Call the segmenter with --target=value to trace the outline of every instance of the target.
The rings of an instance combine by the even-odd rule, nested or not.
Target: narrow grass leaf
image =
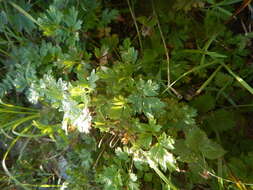
[[[186,72],[179,77],[173,82],[172,82],[170,86],[163,91],[162,94],[166,92],[168,89],[174,85],[180,80],[186,76],[192,73],[202,69],[204,68],[218,63],[217,61],[213,61],[213,62],[205,64],[206,65],[202,65],[195,67],[192,69]]]
[[[14,105],[5,103],[4,102],[0,100],[0,105],[11,108],[18,109],[26,110],[38,112],[38,109],[29,108],[25,107],[19,106]]]
[[[161,170],[156,167],[153,167],[154,170],[157,174],[168,186],[174,190],[178,190],[179,189],[175,187],[177,186],[174,186],[170,180],[160,171]]]
[[[12,129],[12,133],[16,135],[21,137],[34,138],[43,137],[41,136],[45,136],[48,134],[36,134],[38,135],[32,134],[20,133],[16,131],[14,130],[16,129]]]
[[[20,114],[24,114],[33,115],[36,114],[32,112],[28,112],[16,111],[12,110],[2,109],[0,107],[0,113],[7,113]]]
[[[14,177],[8,169],[6,165],[6,160],[11,150],[19,139],[22,137],[19,136],[15,138],[9,146],[3,157],[2,162],[2,166],[5,172],[9,177],[12,180],[18,185],[25,189],[26,190],[31,190],[25,186],[19,181]],[[21,132],[25,132],[29,130],[29,128],[27,127]]]
[[[221,64],[212,74],[201,86],[197,91],[196,94],[200,94],[203,90],[212,80],[216,75],[218,71],[222,68]]]
[[[16,4],[12,2],[7,2],[10,4],[21,13],[30,20],[39,26],[41,25],[27,12],[22,8]]]
[[[253,94],[253,88],[239,76],[234,73],[228,66],[222,63],[222,64],[225,68],[238,82],[246,89],[252,94]]]
[[[221,54],[220,54],[216,52],[207,51],[203,50],[191,49],[186,49],[181,51],[184,53],[190,53],[201,54],[208,55],[212,57],[219,58],[225,58],[228,56]]]

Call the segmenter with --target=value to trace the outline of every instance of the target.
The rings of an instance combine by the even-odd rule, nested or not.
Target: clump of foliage
[[[245,29],[251,26],[246,8],[239,15],[241,22],[233,21],[226,23],[233,14],[240,1],[221,0],[159,0],[155,1],[131,0],[122,1],[74,0],[32,1],[4,1],[0,2],[0,100],[0,153],[2,161],[0,189],[26,189],[115,190],[125,189],[130,190],[154,189],[158,190],[197,189],[244,190],[253,188],[252,164],[253,154],[253,132],[251,128],[253,107],[253,68],[251,52],[251,40],[253,33]],[[233,24],[244,29],[244,32],[235,30]]]

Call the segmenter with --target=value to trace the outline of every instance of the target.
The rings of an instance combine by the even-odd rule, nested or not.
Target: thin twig
[[[166,57],[167,67],[167,85],[168,89],[170,89],[177,97],[181,99],[182,97],[183,96],[179,94],[175,89],[171,87],[170,70],[170,59],[168,49],[166,43],[161,27],[158,16],[156,12],[155,6],[153,0],[151,1],[152,3],[152,8],[157,21],[157,24],[160,34],[164,48]]]
[[[248,34],[248,32],[245,24],[242,19],[240,19],[241,23],[242,26],[245,33],[245,36],[249,35]]]
[[[136,23],[136,18],[132,8],[129,0],[127,0],[128,5],[132,18],[134,22],[135,27],[137,32],[139,43],[141,51],[141,53],[143,49],[142,42],[142,41],[139,28],[137,22]]]
[[[168,84],[166,85],[170,86],[171,81],[170,83],[170,59],[167,46],[166,47],[166,42],[162,31],[158,16],[156,12],[153,0],[152,1],[152,6],[154,14],[157,20],[157,23],[160,34],[163,44],[165,51],[166,58],[167,64],[167,75],[168,73],[167,80]]]

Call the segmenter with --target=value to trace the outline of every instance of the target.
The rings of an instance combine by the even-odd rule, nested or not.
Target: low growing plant
[[[253,84],[252,71],[251,43],[252,31],[235,31],[233,24],[244,29],[251,26],[247,9],[237,9],[241,1],[225,0],[221,1],[209,0],[142,1],[128,0],[122,2],[89,0],[78,1],[56,0],[50,2],[38,1],[2,1],[0,3],[1,10],[0,15],[0,97],[2,101],[0,105],[0,155],[2,156],[1,189],[27,189],[118,190],[125,189],[129,190],[154,189],[158,190],[201,189],[220,189],[239,190],[252,189],[251,165],[253,148],[251,124]],[[230,18],[232,15],[240,17],[240,23]],[[250,6],[248,1],[244,1],[242,7]]]

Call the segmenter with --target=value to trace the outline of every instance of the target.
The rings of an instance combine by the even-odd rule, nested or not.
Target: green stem
[[[140,31],[137,23],[135,15],[132,8],[129,0],[127,0],[128,5],[132,18],[134,22],[135,27],[137,32],[139,43],[141,51],[142,52],[143,51],[143,47],[142,42]]]

